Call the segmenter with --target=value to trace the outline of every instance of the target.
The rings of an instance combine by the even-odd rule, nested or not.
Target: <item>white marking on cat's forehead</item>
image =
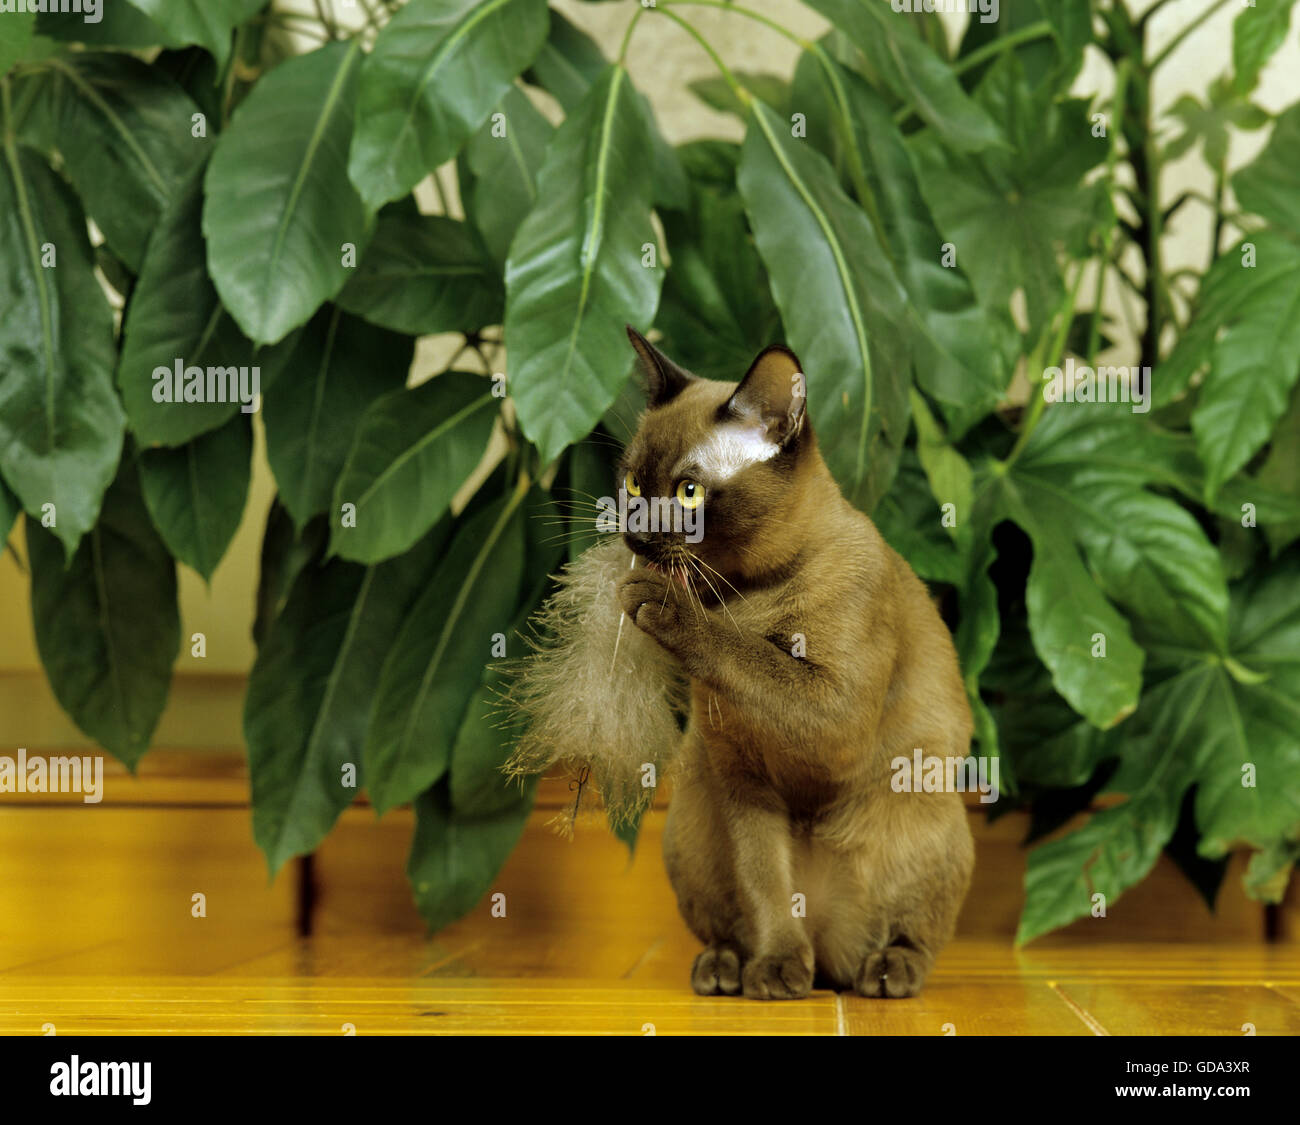
[[[779,444],[769,441],[762,432],[754,428],[735,424],[724,424],[715,428],[707,439],[690,449],[681,460],[680,466],[696,465],[704,476],[724,482],[751,465],[769,460],[780,452]]]

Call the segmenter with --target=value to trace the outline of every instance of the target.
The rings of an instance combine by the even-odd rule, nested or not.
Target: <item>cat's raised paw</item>
[[[742,974],[743,991],[745,996],[752,999],[794,999],[806,997],[811,990],[813,979],[813,956],[810,948],[783,954],[755,957],[745,964]]]
[[[637,627],[657,638],[673,628],[677,614],[676,596],[669,581],[662,573],[642,569],[633,572],[622,579],[618,591],[621,606],[627,615]]]
[[[691,974],[691,981],[694,991],[700,995],[738,995],[741,990],[741,962],[737,949],[732,945],[721,943],[706,948],[695,959]]]
[[[866,997],[904,998],[917,995],[922,987],[928,968],[927,958],[916,950],[898,946],[891,946],[867,955],[855,981],[855,992]]]

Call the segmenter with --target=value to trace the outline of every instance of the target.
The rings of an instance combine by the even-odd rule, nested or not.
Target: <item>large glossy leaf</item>
[[[207,273],[202,223],[204,163],[194,168],[161,219],[150,242],[125,316],[123,346],[117,369],[117,381],[136,440],[143,444],[180,445],[223,424],[241,408],[239,402],[178,402],[155,400],[157,368],[173,370],[177,359],[186,367],[259,367],[264,361],[224,309]]]
[[[1090,170],[1106,158],[1107,140],[1091,136],[1087,119],[1088,103],[1080,99],[1054,100],[1050,85],[1035,93],[1028,88],[1014,56],[1005,57],[979,87],[980,100],[1005,127],[1013,147],[966,155],[928,131],[918,134],[911,147],[918,164],[918,183],[945,240],[955,247],[957,264],[967,273],[983,306],[1002,312],[1016,289],[1024,289],[1031,333],[1035,336],[1065,296],[1058,256],[1064,249],[1086,253],[1090,233],[1109,218],[1109,201],[1103,181],[1084,182]]]
[[[38,650],[55,696],[77,725],[132,769],[146,749],[163,708],[180,639],[175,563],[152,525],[140,493],[135,464],[129,455],[105,498],[99,521],[82,542],[66,569],[58,540],[31,520],[27,521],[28,550],[32,576],[32,611]]]
[[[0,479],[0,551],[7,543],[9,535],[21,510],[21,506],[17,499]]]
[[[257,83],[220,138],[206,174],[203,219],[210,273],[221,299],[245,334],[257,343],[275,343],[310,318],[317,308],[338,293],[351,273],[345,263],[345,247],[365,248],[374,220],[346,175],[348,147],[352,133],[357,74],[362,54],[359,39],[349,44],[332,44],[282,63]]]
[[[1013,49],[1029,81],[1035,88],[1049,82],[1058,92],[1067,89],[1081,66],[1084,48],[1093,40],[1091,0],[1020,0],[997,9],[993,19],[983,18],[980,13],[973,13],[961,41],[961,56],[967,56],[977,49],[989,47],[1001,38],[1022,32],[1031,25],[1045,21],[1050,27],[1050,35],[1021,43]],[[988,63],[963,71],[962,80],[968,87],[984,76]]]
[[[517,491],[510,499],[494,502],[462,522],[423,595],[412,609],[383,667],[373,705],[365,749],[366,778],[371,800],[379,812],[413,799],[445,774],[457,733],[491,652],[493,635],[509,627],[517,601],[523,561],[522,493]]]
[[[349,175],[372,210],[406,194],[429,173],[454,156],[501,99],[518,74],[531,62],[547,36],[548,10],[545,0],[411,0],[382,30],[364,68],[358,101],[357,128],[349,164]]]
[[[702,377],[734,381],[740,378],[763,347],[780,339],[780,318],[772,299],[767,275],[749,230],[745,212],[731,178],[722,190],[694,178],[691,184],[691,206],[683,211],[666,211],[662,217],[671,261],[655,323],[665,337],[660,345],[680,363]]]
[[[180,46],[168,34],[128,0],[106,0],[101,4],[100,19],[90,23],[72,13],[47,12],[37,15],[37,34],[62,42],[77,42],[96,47],[106,47],[140,49],[161,46]]]
[[[217,429],[204,434],[179,448],[146,450],[140,452],[139,469],[142,489],[148,510],[172,556],[189,565],[209,582],[241,522],[249,488],[252,447],[252,431],[250,417],[241,413]]]
[[[14,63],[24,57],[32,38],[36,16],[34,12],[21,11],[8,14],[6,19],[0,21],[0,77],[7,75]]]
[[[649,212],[649,182],[641,167],[647,140],[630,81],[622,67],[611,65],[556,133],[539,176],[538,201],[515,236],[506,268],[507,303],[504,328],[510,364],[510,385],[520,424],[547,464],[591,429],[614,398],[632,367],[624,324],[647,330],[654,316],[663,275]],[[648,245],[654,253],[653,264],[645,264]]]
[[[445,782],[432,788],[415,802],[416,827],[406,871],[420,912],[430,929],[438,929],[467,914],[481,900],[518,841],[531,810],[537,782],[531,777],[512,805],[490,816],[465,815],[453,809]]]
[[[883,82],[901,98],[910,103],[945,145],[958,152],[974,152],[1004,143],[995,117],[966,95],[951,68],[917,35],[913,26],[895,15],[884,4],[859,0],[809,0],[809,5],[822,14],[863,52]]]
[[[250,677],[244,720],[252,786],[254,834],[273,875],[290,857],[312,851],[365,783],[362,757],[372,698],[386,656],[413,601],[425,587],[450,527],[444,522],[404,555],[371,568],[337,560],[298,571],[283,609],[270,626]],[[345,785],[344,768],[351,765],[355,784]]]
[[[440,216],[414,214],[394,208],[381,215],[374,237],[354,275],[338,296],[338,305],[377,325],[414,336],[452,331],[469,332],[500,322],[504,300],[500,273],[468,224]]]
[[[504,265],[515,232],[537,199],[536,179],[554,129],[519,87],[511,87],[495,112],[468,143],[464,157],[474,182],[466,210],[498,265]]]
[[[376,562],[404,551],[443,515],[457,491],[481,459],[496,418],[499,401],[493,396],[490,382],[478,376],[450,371],[412,389],[397,390],[375,401],[362,418],[335,487],[330,552],[359,562]],[[355,526],[344,526],[339,516],[344,504],[355,504]]]
[[[1017,941],[1024,941],[1090,912],[1092,892],[1103,892],[1111,909],[1122,892],[1144,877],[1173,833],[1183,794],[1196,785],[1195,820],[1201,835],[1199,855],[1216,859],[1242,843],[1269,850],[1297,837],[1300,827],[1300,788],[1293,782],[1300,770],[1300,747],[1294,734],[1300,710],[1300,558],[1293,552],[1233,589],[1230,634],[1226,653],[1191,650],[1168,653],[1156,674],[1160,681],[1144,693],[1137,714],[1119,730],[1095,737],[1090,748],[1092,758],[1119,757],[1120,765],[1105,789],[1130,795],[1129,801],[1095,816],[1082,828],[1031,852],[1026,878],[1027,897]]]
[[[70,556],[96,520],[102,496],[115,475],[126,421],[112,386],[113,315],[93,272],[93,259],[83,216],[69,190],[37,154],[8,142],[0,150],[0,388],[0,474],[29,513],[39,520],[53,504],[54,532]]]
[[[149,236],[193,164],[202,160],[210,143],[206,136],[194,137],[191,118],[198,108],[175,83],[141,61],[119,52],[86,52],[51,56],[41,64],[48,70],[51,86],[49,93],[56,108],[56,143],[68,174],[91,217],[101,229],[110,247],[134,271],[139,271]]]
[[[944,264],[943,238],[935,227],[904,141],[883,100],[857,75],[831,60],[825,65],[806,52],[796,74],[796,89],[803,99],[808,88],[826,90],[827,113],[838,103],[825,85],[834,81],[844,99],[852,143],[859,152],[868,193],[879,219],[881,235],[909,297],[905,323],[912,342],[917,383],[939,404],[953,436],[958,437],[973,423],[986,415],[1001,399],[1009,383],[1019,340],[1006,310],[981,309],[960,264]]]
[[[550,17],[550,28],[546,41],[538,53],[528,77],[552,94],[567,114],[572,113],[604,71],[609,62],[597,43],[574,25],[558,10],[552,9]],[[635,97],[652,149],[653,201],[656,207],[681,209],[687,206],[687,179],[675,152],[658,128],[650,102],[637,91]]]
[[[866,214],[841,190],[833,169],[821,154],[790,134],[788,127],[769,107],[755,100],[737,180],[786,330],[786,340],[799,356],[807,379],[809,409],[824,455],[849,499],[869,511],[889,487],[907,430],[908,353],[899,329],[905,310],[905,296]]]
[[[127,0],[130,4],[144,13],[174,41],[202,46],[214,56],[219,68],[224,68],[230,52],[233,29],[265,7],[265,0]]]
[[[300,530],[310,518],[329,509],[334,488],[366,409],[382,394],[403,388],[415,350],[412,339],[376,327],[327,305],[306,328],[287,366],[287,376],[267,399],[264,414],[268,460],[278,483],[280,498]]]
[[[323,556],[328,537],[327,517],[320,516],[310,522],[300,533],[295,529],[292,518],[277,496],[273,501],[265,525],[259,557],[259,576],[252,635],[259,649],[264,643],[271,625],[282,611],[295,581],[304,568],[318,564]]]

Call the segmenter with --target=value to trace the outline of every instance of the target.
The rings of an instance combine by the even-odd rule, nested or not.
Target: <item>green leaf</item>
[[[788,119],[790,114],[791,98],[790,81],[776,74],[735,70],[732,75],[742,88],[763,101],[781,116]],[[735,93],[727,80],[719,75],[694,80],[688,83],[689,89],[707,105],[718,112],[731,113],[745,120],[748,113],[747,107]]]
[[[897,18],[884,4],[859,0],[808,0],[810,6],[823,15],[861,50],[885,84],[902,99],[910,104],[946,146],[959,153],[970,153],[1006,144],[995,118],[965,93],[951,68],[917,35],[913,25]]]
[[[488,817],[464,816],[453,809],[444,783],[421,795],[415,803],[416,827],[406,870],[420,913],[432,930],[437,930],[470,912],[485,894],[518,841],[531,811],[537,780],[530,777],[516,803],[504,811]]]
[[[1300,506],[1300,388],[1293,393],[1289,409],[1274,431],[1268,457],[1260,468],[1256,479],[1260,485],[1280,490]],[[1275,556],[1300,537],[1300,515],[1290,519],[1268,520],[1263,525],[1272,552]]]
[[[850,128],[863,159],[865,177],[880,220],[880,235],[889,249],[909,298],[905,323],[915,353],[914,366],[918,383],[939,405],[954,437],[960,437],[971,424],[988,414],[1002,398],[1009,383],[1020,340],[1006,311],[981,308],[961,268],[945,263],[943,241],[926,206],[917,175],[901,135],[884,103],[859,76],[831,61],[830,66],[848,105]],[[806,53],[798,66],[797,88],[826,82],[826,73],[814,57]]]
[[[230,52],[233,29],[266,7],[265,0],[127,0],[130,4],[144,13],[176,43],[201,45],[213,55],[219,68],[224,69]]]
[[[465,153],[467,165],[474,178],[468,213],[497,264],[503,267],[515,232],[537,199],[537,175],[555,129],[519,87],[511,87],[493,115],[470,140]]]
[[[143,495],[152,518],[172,556],[192,567],[208,582],[240,524],[248,494],[252,448],[252,430],[249,416],[239,414],[217,429],[199,436],[181,448],[142,450],[138,461]]]
[[[0,479],[0,551],[7,545],[9,535],[21,510],[21,506],[17,499],[4,483]]]
[[[1300,790],[1293,782],[1300,770],[1300,745],[1293,736],[1300,713],[1300,555],[1293,552],[1233,588],[1228,655],[1196,650],[1168,651],[1155,672],[1158,684],[1144,692],[1139,710],[1122,729],[1096,736],[1094,756],[1119,758],[1120,765],[1105,789],[1130,795],[1129,802],[1094,816],[1084,828],[1031,852],[1026,880],[1027,899],[1017,940],[1022,942],[1088,913],[1093,890],[1107,894],[1108,906],[1148,872],[1174,830],[1183,794],[1195,784],[1195,819],[1201,838],[1197,854],[1214,860],[1242,843],[1273,852],[1300,837]]]
[[[548,10],[545,0],[411,0],[380,32],[363,70],[357,106],[357,128],[348,167],[349,174],[371,210],[408,193],[421,179],[454,156],[502,98],[518,74],[534,59],[547,34]]]
[[[1165,406],[1185,391],[1196,371],[1211,360],[1217,338],[1228,325],[1257,322],[1259,307],[1275,303],[1300,290],[1300,249],[1293,240],[1274,231],[1260,230],[1216,259],[1203,279],[1193,315],[1172,351],[1152,374],[1152,405]]]
[[[630,81],[622,67],[611,66],[555,134],[539,176],[537,204],[518,229],[506,267],[507,298],[504,333],[512,368],[511,391],[522,430],[538,447],[544,464],[554,460],[569,444],[588,433],[616,396],[632,364],[624,324],[646,331],[655,315],[663,273],[650,220],[649,184],[641,166],[647,140]],[[654,265],[643,265],[646,244],[656,248]]]
[[[259,649],[264,643],[270,626],[282,610],[297,576],[305,567],[318,564],[323,556],[328,534],[327,519],[322,516],[311,521],[301,533],[296,532],[292,519],[277,495],[273,500],[265,526],[259,559],[259,578],[252,635]]]
[[[483,671],[481,683],[469,703],[452,747],[449,770],[451,803],[457,814],[478,817],[500,814],[520,804],[522,790],[518,779],[509,778],[502,769],[520,732],[511,723],[503,721],[501,699],[511,674],[499,664],[491,663]],[[550,586],[549,571],[559,563],[562,553],[557,543],[543,548],[541,560],[533,559],[525,575],[525,585],[532,585],[508,630],[504,630],[504,659],[516,658],[527,651],[525,639],[530,618],[540,606]],[[533,520],[552,511],[543,492],[535,488],[530,502],[525,505],[525,517]],[[544,565],[533,569],[540,560]]]
[[[0,475],[37,522],[53,504],[54,530],[70,558],[85,533],[95,524],[102,498],[114,476],[122,447],[125,419],[111,383],[114,348],[113,314],[95,275],[85,221],[70,191],[34,152],[15,146],[10,138],[0,153],[0,283],[6,297],[0,324]]]
[[[179,46],[160,27],[129,2],[118,0],[106,0],[101,4],[100,19],[94,23],[81,18],[69,18],[73,13],[46,12],[38,15],[36,31],[39,35],[63,42],[75,42],[97,47],[140,49],[160,46]]]
[[[527,76],[554,96],[568,116],[583,100],[594,83],[602,76],[608,62],[599,45],[565,18],[559,10],[551,9],[548,35]],[[687,207],[687,181],[676,152],[659,130],[649,101],[637,91],[635,97],[652,149],[653,202],[656,207],[679,209]]]
[[[1235,87],[1244,94],[1256,86],[1260,72],[1285,39],[1290,23],[1293,0],[1252,0],[1249,6],[1244,7],[1233,22],[1232,49]]]
[[[922,396],[914,390],[910,393],[911,411],[917,430],[917,453],[929,483],[932,494],[941,511],[951,504],[954,523],[941,522],[954,541],[963,546],[970,543],[973,511],[973,478],[969,463],[950,443],[929,411]]]
[[[372,568],[336,561],[299,571],[283,609],[270,626],[250,676],[244,719],[252,787],[254,836],[265,855],[273,876],[289,858],[314,850],[363,785],[363,749],[370,718],[370,706],[384,660],[400,630],[408,610],[424,588],[451,526],[446,521],[403,555]],[[352,785],[345,784],[345,769],[351,765]]]
[[[378,813],[413,799],[445,774],[455,739],[471,698],[480,684],[494,635],[509,625],[518,596],[523,558],[524,531],[519,509],[524,493],[517,491],[510,499],[494,502],[460,524],[453,541],[419,601],[410,609],[403,627],[385,662],[374,698],[364,754],[368,791]]]
[[[57,539],[32,519],[27,523],[29,559],[32,577],[32,612],[38,651],[57,700],[79,727],[132,769],[146,749],[164,706],[180,639],[175,564],[151,523],[141,495],[134,461],[128,456],[104,499],[99,521],[82,542],[66,569]]]
[[[36,14],[25,10],[7,14],[5,19],[0,20],[0,79],[8,74],[15,63],[24,57],[33,37]]]
[[[786,124],[764,103],[754,102],[738,175],[739,187],[786,331],[787,341],[803,362],[811,415],[823,453],[849,499],[869,511],[888,488],[907,429],[908,353],[897,326],[904,316],[905,297],[867,216],[841,191],[832,168],[818,152],[791,136]]]
[[[1022,0],[1014,5],[1008,4],[986,22],[978,13],[973,13],[961,42],[960,55],[964,57],[979,49],[1041,21],[1047,21],[1051,28],[1051,36],[1021,43],[1013,50],[1031,85],[1036,88],[1047,84],[1059,93],[1068,89],[1081,67],[1084,49],[1093,41],[1091,0]],[[962,78],[967,85],[976,84],[987,71],[989,63],[964,71]]]
[[[373,239],[352,278],[338,296],[338,305],[377,325],[416,337],[451,331],[470,332],[501,321],[504,299],[500,274],[468,224],[440,216],[413,214],[393,207],[381,215]]]
[[[259,368],[271,358],[268,352],[258,353],[225,311],[207,274],[205,246],[201,226],[205,165],[196,165],[161,218],[149,245],[125,315],[122,350],[116,376],[133,433],[140,444],[181,445],[224,424],[241,409],[239,401],[170,401],[172,380],[154,380],[160,367],[173,372],[178,359],[185,368]],[[155,391],[161,396],[166,391],[168,401],[155,400]],[[260,377],[263,391],[272,380]]]
[[[1286,410],[1292,389],[1300,376],[1300,283],[1286,288],[1270,288],[1249,305],[1243,318],[1230,326],[1214,346],[1210,371],[1201,390],[1191,421],[1199,452],[1206,469],[1206,496],[1212,500],[1222,483],[1235,474],[1268,441],[1269,435]]]
[[[1014,148],[988,150],[976,156],[964,155],[929,132],[918,134],[912,144],[921,190],[945,239],[955,247],[957,265],[968,273],[982,306],[1002,313],[1015,290],[1024,289],[1031,335],[1035,337],[1065,297],[1058,256],[1063,252],[1087,254],[1089,235],[1109,218],[1110,206],[1104,181],[1084,179],[1107,156],[1107,141],[1091,136],[1085,99],[1052,100],[1050,85],[1038,94],[1032,93],[1017,70],[1014,57],[1007,56],[990,73],[980,89],[981,100],[1005,126]]]
[[[1300,104],[1295,104],[1278,117],[1268,143],[1251,164],[1240,170],[1232,176],[1232,185],[1242,209],[1256,214],[1294,236],[1300,237],[1300,169],[1295,158],[1300,141]]]
[[[350,276],[343,257],[348,244],[362,250],[370,237],[373,217],[347,179],[345,166],[352,129],[357,73],[362,55],[359,39],[349,44],[335,43],[284,62],[258,81],[218,141],[206,175],[202,230],[207,241],[209,271],[222,301],[245,334],[257,344],[275,343],[306,321],[324,301],[334,298]]]
[[[734,190],[734,171],[721,191],[695,180],[691,185],[692,204],[687,210],[663,212],[662,218],[671,262],[655,324],[664,335],[661,346],[687,368],[702,377],[730,381],[739,380],[760,350],[780,338],[780,318],[771,295],[768,278],[749,230],[742,202]]]
[[[70,53],[46,59],[56,111],[56,141],[68,176],[111,248],[134,271],[139,271],[149,237],[192,165],[203,159],[210,142],[193,136],[191,117],[198,109],[185,93],[169,79],[131,56],[113,52]]]
[[[449,371],[415,388],[395,391],[376,400],[361,417],[349,454],[335,486],[330,553],[361,562],[377,562],[406,550],[443,515],[460,486],[479,463],[498,414],[489,382],[478,376]],[[339,521],[342,504],[355,504],[355,526],[345,526]]]
[[[276,479],[281,500],[300,530],[310,518],[329,509],[334,490],[364,413],[381,394],[403,388],[414,354],[414,342],[408,337],[394,334],[327,306],[316,315],[303,333],[288,365],[294,370],[267,399],[264,411],[268,460]]]

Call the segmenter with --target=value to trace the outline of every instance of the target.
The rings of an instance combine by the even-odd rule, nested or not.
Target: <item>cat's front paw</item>
[[[885,950],[868,953],[854,983],[855,991],[866,997],[904,998],[917,995],[920,991],[929,968],[929,958],[916,950],[899,946],[889,946]]]
[[[737,948],[727,943],[718,943],[709,946],[697,956],[692,968],[691,979],[693,990],[700,995],[735,995],[741,992],[741,959]]]
[[[814,960],[811,948],[802,948],[786,953],[755,957],[745,964],[742,974],[743,993],[748,999],[794,999],[806,997],[812,989]]]
[[[628,574],[619,583],[618,594],[623,610],[636,626],[670,648],[680,631],[676,586],[664,574],[646,569],[639,569]]]

